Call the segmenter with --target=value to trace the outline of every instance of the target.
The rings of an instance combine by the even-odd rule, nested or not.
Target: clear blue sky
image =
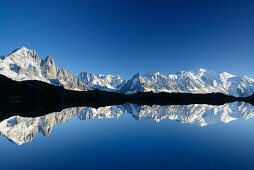
[[[21,46],[36,50],[40,57],[44,59],[48,55],[53,56],[56,64],[72,72],[76,75],[82,71],[109,74],[119,74],[125,78],[129,78],[137,72],[144,73],[149,72],[153,73],[158,71],[164,74],[170,74],[182,70],[191,70],[201,68],[217,71],[225,71],[240,75],[244,74],[254,77],[254,1],[242,0],[237,1],[231,0],[226,1],[220,0],[174,0],[162,1],[156,0],[152,1],[146,0],[142,1],[134,0],[94,0],[80,1],[70,0],[48,1],[0,0],[0,55],[8,53]]]

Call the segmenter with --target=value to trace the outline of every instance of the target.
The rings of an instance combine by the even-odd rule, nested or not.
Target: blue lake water
[[[239,102],[235,102],[220,106],[202,105],[170,106],[140,106],[129,104],[118,106],[111,106],[99,108],[74,108],[66,109],[61,112],[51,113],[47,115],[35,118],[23,118],[19,116],[15,116],[0,122],[0,133],[1,131],[0,144],[1,151],[0,158],[0,163],[1,169],[253,169],[254,167],[254,120],[252,117],[254,114],[254,107],[250,104]]]

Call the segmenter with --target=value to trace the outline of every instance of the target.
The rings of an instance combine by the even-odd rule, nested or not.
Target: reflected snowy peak
[[[119,118],[123,114],[131,114],[134,119],[138,120],[142,119],[147,120],[155,120],[157,123],[164,119],[176,120],[181,123],[186,123],[198,125],[205,126],[209,124],[213,124],[219,122],[227,123],[240,118],[247,119],[253,117],[254,113],[254,109],[253,105],[247,103],[241,102],[235,102],[233,103],[227,103],[223,105],[191,104],[193,105],[175,105],[163,106],[155,105],[151,106],[143,105],[145,106],[140,106],[133,104],[128,104],[102,107],[98,108],[84,107],[78,107],[65,109],[60,112],[54,112],[40,117],[30,118],[18,116],[14,116],[4,120],[0,124],[0,135],[7,138],[15,144],[20,145],[32,141],[39,132],[46,136],[49,136],[52,130],[55,125],[61,124],[71,119],[72,117],[77,116],[77,118],[81,120],[85,120],[97,118],[103,119],[104,118]]]

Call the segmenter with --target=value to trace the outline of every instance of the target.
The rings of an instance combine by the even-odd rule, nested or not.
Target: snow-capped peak
[[[200,68],[199,71],[204,73],[204,72],[208,71],[206,69],[202,68]]]
[[[96,89],[104,90],[109,91],[114,91],[118,90],[122,87],[125,82],[118,74],[118,76],[110,75],[106,75],[100,74],[96,75],[91,73],[83,72],[81,72],[78,77],[82,82],[90,86],[91,88]]]
[[[134,78],[140,78],[141,76],[141,74],[140,73],[136,73],[133,77]]]
[[[151,91],[156,92],[183,93],[208,93],[217,92],[238,97],[244,97],[252,95],[254,92],[254,79],[246,76],[238,76],[225,72],[217,73],[219,72],[210,71],[203,68],[189,71],[180,71],[175,74],[170,74],[166,76],[158,72],[153,74],[149,73],[142,75],[140,73],[136,73],[130,80],[126,81],[119,76],[99,74],[97,75],[90,73],[83,72],[79,74],[78,78],[69,72],[56,66],[54,62],[53,57],[49,56],[42,60],[34,50],[27,49],[26,47],[21,47],[10,54],[0,58],[0,74],[4,74],[8,77],[18,81],[23,80],[39,80],[58,85],[62,85],[66,88],[76,90],[81,90],[88,89],[88,85],[93,89],[97,89],[109,91],[113,91],[127,94],[131,93]]]
[[[230,74],[226,72],[219,73],[200,68],[202,69],[190,71],[184,71],[178,72],[174,75],[163,76],[162,74],[158,73],[152,74],[148,73],[143,76],[139,74],[135,74],[131,80],[128,80],[121,90],[122,93],[135,93],[139,91],[144,92],[148,91],[159,92],[166,92],[173,93],[171,92],[183,93],[181,92],[188,93],[212,93],[214,92],[223,93],[227,95],[232,95],[238,97],[244,97],[252,95],[254,92],[254,79],[250,78],[246,76],[238,76]]]
[[[16,52],[23,51],[30,50],[23,46],[19,48],[18,48],[11,53]]]
[[[9,56],[21,58],[22,57],[30,57],[34,58],[38,57],[38,54],[34,51],[36,50],[32,50],[25,48],[27,47],[22,47],[20,48],[19,48],[13,51]]]
[[[53,57],[49,56],[43,61],[34,50],[27,49],[25,46],[13,51],[11,54],[5,56],[4,58],[0,59],[0,73],[14,80],[20,81],[25,80],[38,80],[46,82],[56,85],[63,86],[68,89],[81,90],[89,89],[87,85],[83,84],[79,79],[69,72],[61,68],[56,67],[53,60]]]
[[[162,74],[159,73],[161,72],[156,72],[155,75],[157,75],[157,76]]]

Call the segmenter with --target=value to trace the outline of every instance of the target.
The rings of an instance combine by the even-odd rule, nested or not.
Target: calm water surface
[[[1,150],[0,159],[0,163],[1,169],[116,169],[244,169],[254,169],[254,121],[252,117],[254,114],[254,107],[250,104],[239,102],[234,102],[222,106],[200,105],[176,106],[140,106],[129,104],[118,106],[111,106],[99,108],[71,108],[58,112],[35,118],[23,118],[19,116],[15,116],[0,122],[0,146]]]

